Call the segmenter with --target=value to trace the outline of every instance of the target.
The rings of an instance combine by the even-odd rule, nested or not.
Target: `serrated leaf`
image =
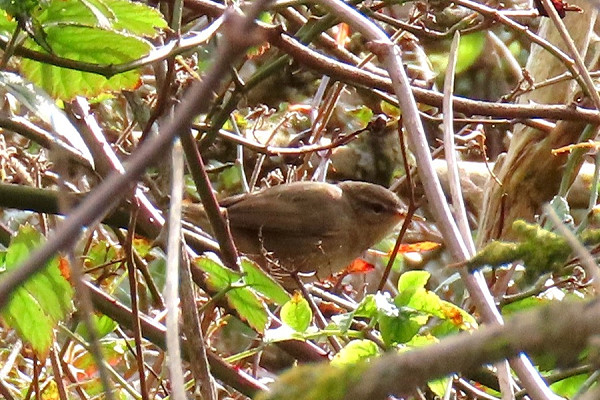
[[[291,327],[298,332],[305,332],[308,328],[312,320],[312,312],[307,300],[302,297],[300,293],[296,292],[289,301],[284,304],[281,310],[281,316],[282,322]]]
[[[167,28],[168,25],[158,10],[147,6],[141,3],[124,0],[87,0],[83,2],[79,0],[54,0],[39,17],[42,24],[49,25],[55,23],[72,23],[114,30],[147,37],[156,37],[158,29]]]
[[[457,306],[449,302],[442,300],[439,296],[424,288],[430,276],[429,272],[423,271],[411,271],[401,275],[398,285],[399,293],[394,300],[395,305],[400,308],[407,307],[413,310],[443,319],[451,322],[455,328],[466,329],[473,328],[477,326],[476,322],[472,316]]]
[[[159,11],[142,3],[123,0],[104,0],[103,2],[111,9],[117,19],[113,24],[113,29],[123,30],[137,35],[149,37],[154,37],[158,35],[157,29],[164,29],[169,26]]]
[[[46,28],[47,40],[56,55],[67,59],[103,65],[121,64],[132,61],[148,54],[152,48],[151,44],[142,38],[110,30],[80,25],[54,25]],[[78,95],[93,97],[107,91],[131,90],[138,87],[140,83],[140,76],[139,71],[135,70],[122,73],[108,78],[95,74],[53,66],[28,59],[24,59],[20,66],[22,73],[33,82],[47,91],[51,96],[65,100],[69,100]],[[39,45],[31,44],[27,47],[40,51]]]
[[[79,133],[61,109],[57,107],[53,99],[45,92],[20,76],[16,74],[2,71],[0,74],[0,86],[13,96],[24,106],[31,112],[51,127],[54,135],[61,140],[69,144],[75,149],[89,162],[91,166],[94,166],[93,157]]]
[[[245,287],[228,290],[225,295],[229,305],[238,312],[240,317],[249,323],[252,328],[261,333],[265,330],[269,321],[269,316],[265,305],[257,295],[250,288]],[[207,274],[206,282],[211,289],[215,291],[220,291],[226,289],[236,282],[241,282],[242,275],[236,272],[230,270],[222,265],[217,261],[208,256],[201,256],[196,259],[196,265]]]
[[[17,289],[12,295],[11,300],[3,310],[1,314],[8,325],[16,330],[20,337],[30,344],[37,354],[41,357],[46,355],[52,343],[54,335],[53,331],[55,326],[55,322],[45,314],[38,303],[36,302],[35,297],[23,289]]]
[[[58,321],[66,317],[72,310],[72,302],[73,290],[70,284],[63,276],[59,268],[59,261],[56,256],[39,272],[35,274],[16,290],[8,304],[2,311],[2,315],[9,325],[14,328],[24,340],[30,343],[39,356],[46,355],[53,338],[53,330]],[[32,251],[41,245],[43,238],[32,226],[22,226],[7,249],[4,265],[7,272],[17,268],[24,260],[28,258]]]
[[[103,65],[113,65],[126,63],[147,55],[153,46],[140,36],[153,37],[158,34],[157,29],[167,28],[167,24],[158,11],[141,3],[124,0],[53,0],[49,5],[36,19],[40,23],[45,36],[45,40],[55,55],[69,59]],[[69,100],[78,95],[94,97],[108,91],[135,89],[139,84],[139,71],[130,71],[108,78],[99,75],[61,68],[25,59],[20,66],[22,73],[54,97]],[[0,31],[8,37],[15,31],[16,23],[0,16]],[[41,51],[40,46],[28,39],[24,45],[36,51]]]
[[[223,290],[232,285],[233,283],[241,281],[241,274],[230,270],[215,260],[208,256],[200,256],[195,261],[197,266],[208,275],[207,276],[206,282],[212,290],[217,291]]]
[[[278,305],[282,305],[290,300],[290,295],[279,283],[252,261],[246,258],[242,258],[241,264],[242,268],[245,273],[244,280],[248,285],[271,301]]]
[[[237,289],[232,289],[226,293],[226,298],[231,306],[238,312],[240,317],[247,322],[253,329],[262,334],[268,326],[269,316],[265,305],[254,292],[247,288],[239,288]]]
[[[351,341],[335,355],[331,362],[331,365],[338,366],[355,364],[360,361],[364,361],[380,355],[380,351],[377,345],[372,340],[361,339],[363,340],[353,340]]]

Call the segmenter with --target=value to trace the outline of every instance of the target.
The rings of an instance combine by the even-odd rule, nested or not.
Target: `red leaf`
[[[363,274],[371,271],[375,269],[375,266],[361,259],[356,259],[345,269],[345,274]]]
[[[70,281],[70,267],[69,263],[67,259],[63,257],[59,257],[59,269],[61,274],[66,280]]]
[[[324,302],[319,303],[318,307],[322,314],[327,318],[332,317],[330,316],[341,314],[346,312],[346,310],[338,306],[331,302],[322,301]]]
[[[421,242],[410,244],[401,244],[398,250],[399,254],[419,252],[424,252],[433,250],[438,248],[442,245],[436,242],[424,241],[426,242]]]

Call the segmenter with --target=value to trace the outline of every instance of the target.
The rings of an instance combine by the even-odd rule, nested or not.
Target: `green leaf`
[[[157,29],[165,29],[168,25],[158,10],[147,6],[141,3],[124,0],[54,0],[39,17],[40,22],[46,25],[61,23],[69,23],[85,25],[92,27],[105,28],[141,36],[154,37],[158,34]]]
[[[243,287],[239,288],[230,289],[224,294],[228,302],[238,313],[240,317],[249,323],[252,328],[261,333],[265,330],[269,321],[269,316],[265,305],[257,295],[249,288]],[[215,291],[221,291],[230,288],[233,283],[242,282],[242,275],[236,272],[230,270],[222,265],[217,261],[209,256],[201,256],[196,259],[196,265],[207,274],[206,282],[211,289]]]
[[[149,42],[141,38],[110,30],[80,25],[54,25],[46,28],[47,40],[56,55],[67,59],[103,65],[120,64],[132,61],[148,54],[152,47]],[[20,66],[22,73],[37,85],[45,89],[51,96],[65,100],[69,100],[78,95],[93,97],[107,91],[117,91],[137,88],[140,83],[139,71],[135,70],[115,75],[109,78],[95,74],[53,66],[24,58]],[[30,43],[29,48],[41,51],[38,45]]]
[[[147,257],[152,249],[153,242],[146,238],[138,237],[140,238],[134,238],[133,241],[133,246],[135,250],[139,255],[141,258]]]
[[[249,325],[259,333],[263,333],[267,327],[269,320],[269,315],[266,306],[254,292],[247,288],[239,288],[230,290],[226,294],[226,298],[231,307],[235,309],[243,320],[247,321]]]
[[[331,362],[331,365],[338,366],[354,364],[360,361],[367,361],[374,357],[378,357],[381,353],[377,345],[371,340],[362,339],[360,340],[352,340],[339,352],[335,355]]]
[[[117,258],[117,250],[112,244],[105,240],[100,240],[92,245],[87,253],[86,258],[84,263],[85,267],[89,269],[104,265],[111,262]]]
[[[354,312],[354,316],[358,317],[362,317],[371,318],[376,317],[377,313],[377,305],[375,295],[370,294],[364,297],[363,299],[359,304]]]
[[[33,348],[40,357],[47,353],[52,343],[54,335],[53,331],[56,324],[41,308],[32,294],[21,288],[12,294],[9,304],[3,309],[2,316],[8,325],[16,330],[20,337],[32,345]]]
[[[428,317],[415,314],[404,313],[395,317],[381,316],[379,320],[379,325],[382,338],[387,346],[392,346],[399,343],[405,343],[409,341],[418,333],[422,326],[427,323]]]
[[[207,274],[207,283],[212,290],[217,291],[223,290],[230,286],[236,282],[240,282],[242,277],[239,273],[230,270],[211,257],[209,256],[201,256],[196,259],[195,262],[198,267]]]
[[[134,34],[147,37],[154,37],[158,36],[158,29],[165,29],[169,26],[159,11],[142,3],[123,0],[105,0],[105,3],[111,8],[117,20],[113,24],[114,29],[121,29]]]
[[[360,107],[346,110],[346,113],[350,114],[355,118],[361,123],[361,127],[366,127],[373,117],[373,111],[365,105]]]
[[[224,169],[218,176],[219,190],[227,191],[228,192],[232,192],[241,187],[242,181],[242,173],[239,165],[235,165]]]
[[[107,335],[111,333],[117,328],[118,324],[113,320],[109,317],[105,315],[99,315],[93,314],[91,317],[92,324],[94,325],[98,338],[102,339]],[[79,323],[75,332],[87,341],[90,341],[90,337],[87,331],[85,324]]]
[[[260,13],[258,17],[258,20],[265,23],[270,24],[273,22],[273,16],[271,13],[263,11],[263,12]]]
[[[440,378],[435,380],[429,381],[427,384],[430,390],[440,398],[443,398],[448,388],[449,382],[453,379],[450,377],[443,377],[445,378]]]
[[[473,328],[477,326],[475,319],[465,311],[453,304],[449,302],[444,301],[434,293],[426,289],[425,286],[430,276],[429,272],[423,271],[410,271],[403,274],[400,278],[398,285],[399,293],[394,300],[395,305],[400,308],[407,307],[416,311],[450,321],[454,327],[454,331],[461,329],[466,329]]]
[[[428,317],[416,314],[415,312],[407,308],[400,309],[391,298],[388,293],[383,293],[379,292],[374,295],[374,300],[377,311],[377,319],[382,337],[387,346],[391,346],[398,343],[404,343],[410,340],[413,336],[417,334],[420,329],[427,321]]]
[[[589,378],[589,374],[583,374],[572,376],[554,383],[550,387],[554,393],[560,396],[567,398],[572,398],[580,389],[585,382]]]
[[[281,310],[281,318],[284,323],[298,332],[305,332],[310,325],[312,318],[312,312],[307,300],[302,297],[299,293],[295,293],[289,301],[284,304]]]
[[[458,55],[455,74],[458,74],[470,68],[482,53],[485,46],[486,37],[484,32],[477,32],[460,37],[461,39],[458,50]],[[449,57],[448,50],[440,53],[430,53],[428,57],[432,64],[435,71],[439,74],[443,74],[447,67]],[[448,41],[448,46],[451,44]]]
[[[374,295],[375,304],[377,311],[377,315],[384,315],[390,317],[396,317],[400,314],[400,310],[398,308],[394,303],[388,292],[384,293],[379,292]]]
[[[522,311],[530,309],[550,303],[552,301],[547,299],[535,296],[531,296],[520,300],[512,302],[503,306],[501,311],[504,316],[508,316],[516,313]]]
[[[243,278],[247,285],[248,285],[271,301],[278,305],[282,305],[290,300],[290,295],[281,285],[255,263],[246,258],[242,258],[241,263],[242,268],[245,273]]]
[[[394,117],[399,117],[401,114],[400,109],[396,106],[389,103],[383,100],[380,102],[380,106],[383,113],[389,116]]]
[[[40,271],[31,277],[13,293],[11,300],[2,311],[2,315],[8,324],[15,329],[24,340],[30,343],[38,355],[46,355],[53,338],[53,330],[57,323],[68,315],[72,310],[72,302],[73,290],[70,284],[62,274],[59,266],[60,260],[56,256]],[[37,248],[41,245],[43,238],[32,226],[22,226],[17,234],[12,240],[7,250],[4,265],[7,272],[15,269]]]
[[[142,37],[155,37],[158,33],[158,29],[165,29],[167,24],[158,11],[141,3],[124,0],[52,0],[49,5],[36,19],[43,31],[45,41],[56,56],[72,60],[102,65],[117,65],[133,61],[147,55],[153,47]],[[130,71],[108,78],[99,75],[60,68],[26,59],[21,63],[20,68],[23,74],[54,97],[69,100],[78,95],[94,97],[108,91],[116,91],[136,88],[140,82],[139,71]],[[16,23],[0,15],[0,31],[8,38],[16,28]],[[26,39],[25,46],[37,51],[44,51],[32,39]]]
[[[13,16],[20,15],[28,15],[32,13],[36,7],[40,6],[40,0],[0,0],[0,9],[5,10],[8,14]]]
[[[398,290],[401,292],[407,290],[414,290],[420,288],[424,288],[428,281],[430,277],[430,273],[426,271],[409,271],[402,274],[398,282]]]

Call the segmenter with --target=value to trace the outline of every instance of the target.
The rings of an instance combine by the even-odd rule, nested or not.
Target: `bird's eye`
[[[385,207],[380,203],[372,203],[370,206],[372,212],[379,214],[383,213],[385,211]]]

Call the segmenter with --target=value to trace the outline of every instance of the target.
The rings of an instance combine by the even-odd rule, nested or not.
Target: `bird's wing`
[[[261,231],[263,235],[276,234],[290,236],[322,237],[334,232],[337,228],[336,216],[344,210],[335,210],[339,207],[344,207],[344,203],[340,200],[342,193],[340,189],[333,185],[325,184],[320,185],[313,182],[300,182],[280,187],[276,187],[240,198],[235,203],[226,206],[231,228],[238,229]],[[295,190],[290,190],[289,185],[293,185]]]

